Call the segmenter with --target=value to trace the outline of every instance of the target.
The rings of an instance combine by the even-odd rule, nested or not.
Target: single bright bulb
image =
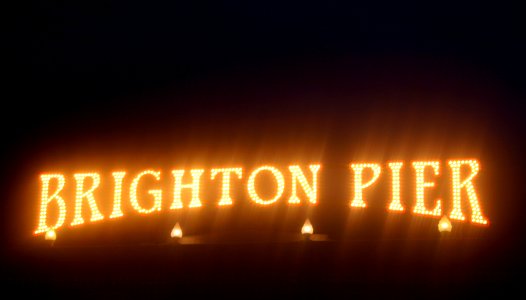
[[[440,220],[438,224],[438,228],[439,232],[451,232],[452,228],[452,225],[449,219],[444,215]]]
[[[309,219],[306,219],[306,220],[301,230],[301,233],[306,236],[308,236],[313,234],[313,227]]]
[[[52,229],[51,229],[47,231],[45,235],[45,240],[50,241],[55,241],[56,239],[56,232]]]
[[[171,235],[171,238],[182,238],[183,235],[182,230],[178,222],[177,222],[173,228],[170,235]]]

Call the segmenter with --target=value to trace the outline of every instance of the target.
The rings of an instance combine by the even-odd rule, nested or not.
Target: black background
[[[87,2],[40,1],[20,10],[14,23],[15,69],[10,75],[15,93],[4,101],[3,189],[6,193],[2,200],[4,240],[2,282],[10,291],[39,295],[78,296],[237,296],[242,297],[297,296],[432,296],[484,295],[518,289],[523,272],[521,157],[523,146],[522,101],[524,97],[525,42],[520,10],[515,7],[451,3],[353,3],[344,6],[301,2],[284,4],[231,2],[214,4],[109,2],[102,4]],[[167,173],[170,169],[243,165],[246,174],[255,166],[272,163],[282,169],[293,162],[303,165],[315,162],[323,164],[319,205],[313,208],[281,204],[268,208],[251,206],[241,185],[235,190],[236,202],[232,208],[216,209],[212,180],[202,209],[167,212],[152,217],[127,216],[123,219],[61,230],[55,247],[50,248],[32,234],[37,220],[39,173],[58,171],[70,176],[80,170],[100,172],[105,183],[113,170],[126,169],[131,173],[151,167]],[[409,209],[412,205],[410,160],[441,160],[437,192],[448,204],[447,158],[478,158],[483,168],[476,181],[482,206],[491,223],[489,228],[453,222],[454,232],[446,239],[436,232],[436,219],[389,214],[385,211],[389,190],[385,168],[376,190],[367,196],[370,207],[363,211],[349,210],[349,162],[405,160],[403,198]],[[185,235],[204,236],[208,243],[170,246],[165,241],[175,221],[181,221]],[[327,234],[331,241],[307,243],[281,237],[296,235],[307,216],[312,219],[316,232]]]

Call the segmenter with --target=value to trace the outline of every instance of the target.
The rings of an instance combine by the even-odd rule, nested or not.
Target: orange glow
[[[182,238],[183,234],[181,227],[179,224],[179,222],[177,222],[173,228],[170,235],[172,239],[173,238]]]
[[[412,162],[413,166],[416,172],[416,204],[413,211],[416,214],[434,216],[438,216],[442,215],[441,204],[441,200],[437,200],[434,210],[428,210],[425,205],[425,188],[435,186],[435,182],[426,182],[424,176],[425,178],[425,167],[432,167],[435,175],[439,175],[439,171],[440,163],[437,161],[425,161],[423,162]]]
[[[391,202],[389,205],[389,210],[397,212],[403,212],[404,208],[401,202],[401,197],[400,192],[401,188],[400,177],[400,171],[403,165],[403,162],[391,162],[387,164],[391,170],[392,176],[392,195]]]
[[[217,206],[232,206],[235,202],[232,198],[232,177],[236,177],[248,192],[248,200],[267,207],[286,195],[289,205],[296,205],[301,203],[300,193],[304,201],[310,205],[318,204],[321,164],[310,164],[307,172],[307,166],[289,165],[287,174],[282,173],[277,167],[270,165],[260,166],[251,171],[247,179],[243,177],[243,168],[218,168],[210,169],[210,178],[204,182],[209,185],[214,180],[220,181],[221,194]],[[96,198],[98,190],[101,186],[102,176],[97,173],[72,173],[75,183],[64,175],[58,173],[40,174],[41,189],[38,222],[34,235],[55,231],[64,225],[67,220],[71,226],[103,220],[105,216],[100,211],[96,200],[104,200]],[[110,219],[123,217],[127,212],[124,208],[129,204],[133,210],[141,214],[149,214],[162,210],[164,188],[161,182],[161,171],[145,170],[127,180],[127,171],[117,171],[110,173],[112,183],[105,185],[113,188],[113,199],[108,199],[111,209]],[[413,161],[415,191],[413,209],[406,209],[402,200],[403,179],[402,175],[403,161],[394,161],[386,163],[391,176],[390,181],[391,191],[386,211],[400,213],[408,210],[411,214],[432,217],[444,217],[444,204],[442,199],[429,199],[433,191],[427,190],[437,185],[431,177],[440,177],[440,161]],[[476,159],[447,160],[451,173],[451,199],[451,212],[446,216],[447,221],[465,221],[470,217],[471,223],[488,225],[489,221],[483,214],[476,191],[474,181],[480,170],[480,163]],[[170,210],[202,206],[201,194],[201,182],[205,169],[190,169],[183,185],[184,170],[172,170],[173,201],[170,205]],[[353,195],[349,205],[353,207],[367,208],[367,204],[364,198],[364,190],[373,185],[381,175],[382,169],[380,163],[351,163],[348,170],[353,173],[352,180]],[[188,205],[183,205],[183,189],[188,189],[191,194]],[[68,190],[74,188],[70,199],[65,199]],[[465,208],[469,205],[471,216],[466,216]],[[266,189],[266,185],[270,183],[270,195]],[[65,190],[67,181],[72,187]],[[153,190],[144,188],[153,185]],[[83,219],[89,215],[89,220]]]
[[[453,209],[450,215],[451,219],[464,221],[465,219],[463,212],[462,214],[461,191],[465,187],[467,193],[472,212],[471,218],[471,222],[486,225],[488,224],[488,220],[483,215],[480,208],[476,192],[472,181],[479,171],[479,163],[475,160],[450,160],[448,163],[452,171],[452,183],[453,205]],[[461,168],[464,165],[468,165],[471,169],[471,174],[465,179],[462,182],[460,178]]]
[[[255,202],[262,205],[269,205],[275,202],[280,198],[284,191],[284,178],[281,172],[277,168],[270,166],[263,166],[254,170],[251,174],[248,181],[247,185],[250,198]],[[269,171],[274,177],[276,181],[277,185],[277,190],[275,195],[273,198],[265,200],[260,197],[256,191],[255,186],[255,180],[257,176],[261,171]]]
[[[84,223],[84,220],[82,216],[82,209],[83,199],[86,199],[88,204],[91,211],[91,222],[99,221],[104,219],[104,217],[99,210],[96,203],[95,198],[93,194],[94,190],[99,187],[100,181],[100,175],[97,173],[82,173],[78,174],[73,174],[76,181],[75,213],[75,217],[71,224],[73,226],[79,225]],[[86,178],[92,178],[92,184],[90,188],[86,191],[84,191],[84,182]]]
[[[288,203],[293,204],[300,204],[300,199],[297,195],[297,182],[299,182],[301,186],[308,198],[311,204],[316,204],[317,200],[317,192],[318,188],[317,184],[318,180],[318,172],[322,165],[317,164],[315,165],[309,165],[309,169],[311,170],[312,174],[312,185],[309,184],[299,165],[288,166],[292,176],[292,191]]]
[[[449,219],[444,215],[440,220],[438,224],[438,228],[439,232],[451,232],[452,228],[452,225]]]
[[[66,205],[65,201],[59,194],[63,189],[65,185],[66,181],[64,175],[60,174],[41,174],[40,178],[42,182],[41,199],[38,227],[34,233],[35,234],[46,232],[51,229],[55,229],[60,227],[64,224],[66,216]],[[59,213],[58,218],[55,225],[48,227],[47,222],[47,213],[48,205],[55,199],[59,209]],[[51,179],[56,179],[58,183],[57,187],[54,193],[50,197],[49,192],[49,187]]]
[[[374,163],[354,163],[350,164],[350,168],[354,171],[354,197],[351,203],[351,207],[357,207],[364,208],[367,206],[363,199],[363,189],[364,189],[372,185],[378,178],[381,172],[381,165]],[[363,183],[362,173],[365,168],[369,168],[369,169],[373,170],[373,176],[370,180],[365,183]]]
[[[57,237],[56,234],[56,233],[53,229],[49,229],[51,230],[46,231],[45,236],[45,240],[50,241],[55,241]]]
[[[137,190],[139,183],[143,176],[147,175],[151,175],[158,181],[160,180],[161,172],[157,171],[150,170],[146,170],[138,174],[133,180],[130,189],[130,202],[133,208],[138,212],[142,214],[148,214],[157,211],[161,211],[162,199],[162,190],[158,189],[153,190],[149,190],[148,193],[154,197],[154,204],[150,209],[146,209],[142,207],[138,200],[137,195]]]
[[[309,219],[306,219],[306,220],[303,226],[302,225],[301,233],[304,235],[312,235],[314,231],[313,228],[313,227]]]
[[[113,210],[109,218],[111,218],[109,219],[121,217],[123,216],[122,207],[122,190],[123,180],[126,174],[126,172],[113,172],[112,175],[114,178],[114,199]]]
[[[242,177],[242,168],[222,168],[218,169],[211,169],[211,179],[214,179],[218,173],[222,173],[222,181],[221,198],[218,205],[221,206],[232,205],[233,203],[232,199],[230,195],[230,191],[231,173],[235,173],[240,180]]]
[[[190,171],[192,178],[192,182],[189,184],[182,184],[182,180],[185,170],[173,170],[172,174],[174,178],[174,199],[170,208],[171,209],[179,209],[183,208],[183,204],[181,198],[181,193],[183,188],[187,188],[192,190],[192,198],[189,206],[190,208],[197,207],[201,207],[202,205],[199,195],[200,185],[200,180],[201,176],[205,171],[201,169],[192,169]]]

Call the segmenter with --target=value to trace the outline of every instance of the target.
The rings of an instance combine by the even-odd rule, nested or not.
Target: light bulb
[[[177,222],[173,228],[170,235],[172,237],[170,238],[175,238],[179,239],[182,238],[183,235],[182,230],[178,222]]]
[[[56,233],[53,229],[49,229],[51,230],[46,231],[45,238],[46,241],[55,241],[56,239]]]
[[[313,227],[309,219],[306,219],[306,220],[301,230],[301,232],[304,236],[308,236],[313,234]]]
[[[449,219],[444,215],[440,220],[438,224],[438,228],[439,232],[451,232],[452,228],[452,225]]]

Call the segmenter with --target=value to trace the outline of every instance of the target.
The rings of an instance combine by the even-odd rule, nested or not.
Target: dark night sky
[[[7,237],[2,257],[4,281],[13,291],[68,296],[76,294],[93,295],[169,296],[176,294],[262,296],[277,294],[334,296],[339,293],[371,295],[438,293],[482,294],[515,287],[517,277],[524,274],[522,209],[524,194],[520,189],[524,131],[523,113],[525,53],[524,24],[519,8],[476,4],[418,3],[359,3],[342,6],[300,2],[285,4],[229,2],[209,5],[186,2],[166,4],[126,1],[93,4],[89,1],[35,1],[17,13],[12,33],[16,66],[7,89],[16,91],[4,102],[2,163],[3,167],[2,227]],[[266,163],[286,166],[291,163],[322,162],[324,181],[318,207],[253,209],[238,190],[240,204],[228,212],[210,208],[136,219],[63,230],[62,246],[51,249],[38,245],[31,233],[35,226],[38,197],[38,173],[56,169],[70,175],[77,170],[100,170],[107,180],[111,170],[180,167],[242,165],[248,169]],[[440,241],[434,220],[405,215],[392,218],[382,209],[388,192],[387,177],[370,199],[370,211],[360,214],[345,210],[349,197],[347,164],[352,161],[371,161],[439,159],[447,176],[445,159],[477,157],[483,165],[477,188],[492,225],[487,229],[460,223],[454,240]],[[268,242],[257,244],[241,241],[247,233],[258,238],[282,232],[294,232],[308,214],[319,231],[329,234],[334,242],[317,244]],[[184,222],[185,232],[196,235],[226,233],[239,244],[210,244],[176,248],[158,246],[176,219]]]

